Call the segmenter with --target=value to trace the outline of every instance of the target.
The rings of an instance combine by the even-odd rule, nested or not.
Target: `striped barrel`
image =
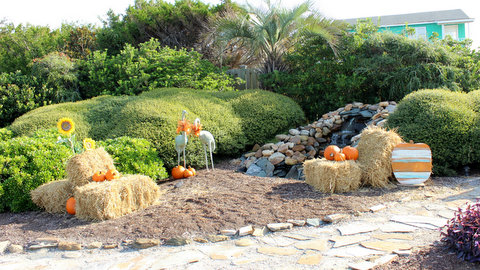
[[[394,147],[392,154],[392,164],[393,174],[400,184],[405,185],[419,185],[428,180],[431,174],[432,166],[432,157],[430,148],[427,144],[421,143],[401,143]]]

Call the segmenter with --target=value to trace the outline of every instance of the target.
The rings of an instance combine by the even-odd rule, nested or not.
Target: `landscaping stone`
[[[285,160],[285,155],[279,152],[277,152],[273,154],[267,159],[270,161],[272,165],[276,165]]]
[[[228,240],[228,237],[224,235],[211,235],[207,236],[207,238],[209,241],[214,243]]]
[[[160,240],[158,239],[151,239],[143,238],[139,238],[137,239],[136,239],[133,245],[135,248],[139,249],[143,249],[148,248],[159,245],[160,244]]]
[[[293,136],[300,135],[300,131],[297,129],[290,129],[289,132],[289,134]]]
[[[291,219],[287,220],[288,223],[292,223],[295,226],[303,226],[307,223],[306,222],[305,220],[298,220]]]
[[[442,218],[430,217],[414,215],[395,215],[389,220],[402,223],[409,225],[426,228],[435,229],[438,227],[442,227],[443,226],[447,223],[447,219]]]
[[[412,232],[416,230],[417,230],[417,228],[413,226],[403,224],[399,223],[395,223],[389,222],[391,223],[383,224],[381,227],[381,231],[387,233],[392,233],[399,232],[397,233],[406,232]]]
[[[31,250],[45,249],[50,248],[54,248],[58,247],[58,243],[41,243],[37,244],[34,244],[29,246],[28,249]]]
[[[306,224],[309,226],[313,226],[316,227],[320,226],[321,222],[322,221],[318,218],[311,218],[306,220]]]
[[[114,249],[118,247],[118,244],[114,243],[112,244],[105,244],[103,245],[103,249]]]
[[[239,235],[237,236],[242,236],[251,235],[254,231],[254,229],[252,225],[248,225],[250,226],[246,226],[239,229],[237,233]]]
[[[322,218],[323,221],[329,223],[334,223],[345,219],[349,217],[349,215],[345,214],[331,214]]]
[[[302,255],[297,262],[298,264],[307,265],[317,265],[321,262],[322,258],[322,255],[320,254],[314,254],[310,255]]]
[[[256,176],[261,172],[262,172],[262,169],[258,166],[254,164],[251,164],[246,172],[247,175]]]
[[[11,253],[22,253],[24,250],[22,246],[20,245],[12,244],[8,247],[8,251]]]
[[[414,238],[412,234],[402,233],[375,233],[371,235],[374,238],[382,240],[392,239],[403,240],[413,240]]]
[[[334,236],[329,239],[335,242],[335,243],[333,247],[336,248],[337,248],[350,245],[359,243],[366,240],[370,239],[370,237],[365,235],[354,235],[350,236]]]
[[[6,240],[8,241],[1,241],[0,244],[0,254],[3,254],[7,248],[10,244],[10,241]]]
[[[362,242],[361,245],[366,248],[382,251],[386,251],[390,253],[394,251],[395,250],[407,250],[412,248],[410,244],[402,242],[384,241],[370,241],[366,242]]]
[[[350,224],[338,227],[337,229],[340,231],[341,235],[351,235],[361,233],[370,232],[378,229],[378,226],[376,225],[371,224],[367,223],[358,223],[354,224]]]
[[[254,228],[254,230],[252,234],[254,236],[258,237],[266,235],[269,231],[269,229],[265,226],[264,226],[260,228]]]
[[[377,212],[386,208],[386,206],[382,204],[378,204],[380,205],[376,205],[369,208],[371,209],[368,209],[372,212]]]
[[[88,249],[97,249],[102,247],[102,242],[100,242],[96,241],[98,242],[93,242],[89,243],[86,247]]]
[[[74,242],[72,242],[62,241],[58,243],[58,249],[68,251],[81,250],[82,248],[81,244]]]
[[[257,250],[258,253],[269,255],[275,255],[288,256],[296,254],[298,252],[297,249],[292,248],[272,247],[259,247]]]
[[[314,239],[316,240],[303,241],[296,244],[295,245],[296,248],[301,249],[308,249],[320,251],[324,251],[328,250],[328,246],[327,243],[328,243],[327,239]]]
[[[368,270],[374,268],[376,265],[372,262],[367,261],[363,261],[361,262],[353,263],[349,263],[348,265],[351,269],[358,270]]]
[[[208,243],[208,240],[204,238],[199,237],[195,237],[194,239],[193,237],[193,241],[200,243]]]
[[[237,232],[236,230],[230,229],[225,229],[227,230],[222,230],[219,232],[223,235],[228,236],[232,236],[236,234]]]
[[[344,258],[355,257],[362,257],[376,255],[382,255],[386,254],[382,251],[375,250],[363,247],[358,245],[353,245],[355,246],[349,246],[338,248],[331,249],[324,254],[327,256],[332,256]]]
[[[289,238],[301,241],[311,240],[312,238],[307,236],[296,234],[285,234],[282,236]]]
[[[255,242],[252,240],[248,238],[243,238],[241,239],[240,239],[236,241],[235,240],[235,245],[237,246],[244,247],[253,245]]]
[[[267,227],[269,230],[274,232],[282,230],[290,229],[294,226],[293,225],[292,223],[270,223],[272,224],[267,224]]]

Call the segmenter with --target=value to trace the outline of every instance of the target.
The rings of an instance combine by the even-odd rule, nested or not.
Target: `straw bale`
[[[147,176],[139,175],[127,175],[115,180],[100,182],[94,182],[75,188],[76,210],[76,216],[81,219],[90,220],[100,220],[113,219],[130,213],[137,210],[143,209],[151,205],[158,200],[160,193],[159,188],[152,179]]]
[[[349,160],[341,162],[330,161],[325,159],[315,159],[311,160],[304,161],[304,172],[306,177],[305,179],[306,183],[312,186],[319,191],[327,193],[339,193],[357,190],[360,186],[362,173],[360,166],[356,161]]]
[[[67,178],[71,182],[74,187],[82,186],[91,182],[91,178],[94,173],[98,171],[102,171],[106,172],[109,168],[115,169],[111,156],[102,148],[96,148],[98,149],[89,150],[82,153],[76,155],[69,160],[66,166]]]
[[[59,180],[46,183],[38,187],[30,192],[32,201],[38,206],[45,209],[47,212],[54,213],[66,213],[66,202],[69,198],[73,196],[73,189],[71,184],[68,180],[64,179],[65,180]]]
[[[364,184],[376,187],[389,187],[389,182],[392,177],[391,155],[394,147],[399,143],[403,142],[400,136],[395,131],[389,130],[374,126],[369,126],[362,131],[360,140],[357,147],[359,154],[358,162],[359,162],[363,171],[362,180]]]

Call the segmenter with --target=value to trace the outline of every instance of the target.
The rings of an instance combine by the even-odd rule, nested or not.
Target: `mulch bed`
[[[340,194],[324,194],[316,191],[304,182],[290,179],[253,177],[235,171],[235,167],[224,161],[213,171],[199,170],[197,177],[160,183],[160,188],[164,192],[159,203],[146,209],[116,219],[99,222],[91,222],[80,220],[68,214],[51,214],[41,211],[18,213],[0,213],[0,240],[9,240],[13,243],[25,246],[39,237],[54,237],[86,244],[95,241],[112,244],[119,244],[123,241],[139,238],[158,238],[164,240],[178,236],[186,237],[205,236],[209,234],[216,234],[223,229],[236,229],[248,225],[264,226],[269,223],[284,222],[288,219],[303,219],[319,217],[335,213],[354,213],[367,211],[369,207],[388,201],[400,200],[406,193],[411,191],[401,187],[396,187],[389,189],[368,189],[364,188],[360,191]],[[463,263],[447,251],[436,247],[419,251],[406,258],[400,258],[381,269],[474,269],[472,264]],[[441,178],[426,186],[425,191],[435,191],[435,187],[451,184],[452,178]]]

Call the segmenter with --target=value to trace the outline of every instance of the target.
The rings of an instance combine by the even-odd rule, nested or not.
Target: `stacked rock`
[[[387,116],[394,111],[396,107],[396,102],[392,102],[385,101],[372,105],[355,102],[325,114],[319,119],[308,125],[289,130],[288,134],[279,134],[275,136],[277,143],[268,143],[262,146],[258,145],[254,146],[251,152],[245,154],[241,157],[242,167],[240,170],[245,172],[250,175],[268,177],[283,177],[299,179],[303,179],[302,165],[305,160],[321,157],[325,148],[330,144],[336,144],[342,147],[348,145],[354,145],[358,142],[360,131],[368,125],[385,126]]]

